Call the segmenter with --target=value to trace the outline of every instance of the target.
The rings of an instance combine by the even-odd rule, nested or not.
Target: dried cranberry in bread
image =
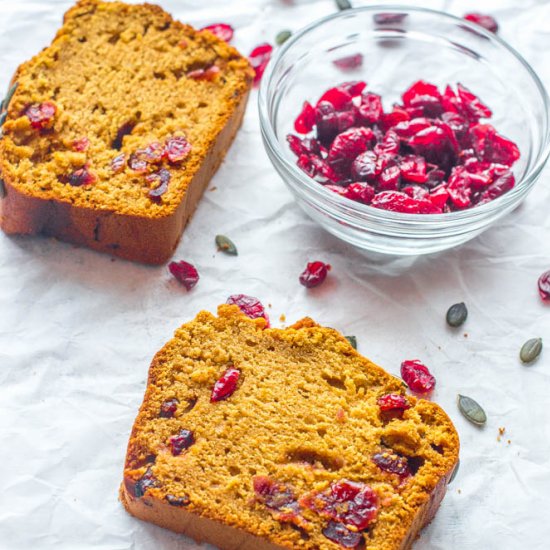
[[[405,394],[403,383],[358,354],[340,333],[305,319],[287,329],[267,329],[265,319],[248,319],[236,306],[222,305],[216,317],[205,311],[176,331],[174,338],[158,352],[151,365],[147,390],[130,438],[120,496],[125,508],[136,517],[213,544],[222,549],[310,549],[367,548],[371,550],[404,550],[410,548],[420,529],[434,517],[458,460],[459,440],[451,421],[438,405]]]
[[[148,263],[162,263],[170,257],[203,191],[222,160],[241,123],[253,75],[249,62],[234,49],[208,31],[198,31],[173,19],[158,6],[82,0],[66,13],[63,26],[50,46],[19,67],[12,81],[16,90],[0,116],[3,134],[0,140],[0,177],[5,196],[0,201],[0,224],[5,233],[44,234],[130,259]]]

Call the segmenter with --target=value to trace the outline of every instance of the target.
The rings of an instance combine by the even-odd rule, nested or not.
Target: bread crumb
[[[501,440],[501,436],[503,436],[505,432],[506,431],[504,427],[500,427],[498,428],[499,434],[497,437],[497,441],[500,442]]]
[[[509,438],[507,441],[508,444],[511,444],[511,440]]]
[[[464,338],[468,338],[468,333],[464,333],[463,337],[464,335]]]
[[[457,489],[457,493],[460,494],[461,494],[461,489]]]
[[[209,189],[210,192],[217,190],[217,187],[215,186]]]
[[[280,322],[284,323],[286,320],[286,316],[283,312],[283,314],[281,314],[279,318]]]

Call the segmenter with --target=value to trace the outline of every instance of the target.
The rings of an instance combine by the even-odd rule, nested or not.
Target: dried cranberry
[[[449,193],[444,185],[439,185],[441,186],[436,187],[430,191],[429,199],[436,208],[443,209],[449,198]]]
[[[330,540],[345,548],[355,548],[360,545],[363,540],[363,535],[359,532],[351,530],[341,523],[331,520],[322,531],[323,535]]]
[[[189,154],[191,150],[191,145],[185,137],[179,136],[167,138],[164,145],[163,154],[171,164],[177,164],[183,161]]]
[[[345,190],[342,195],[352,200],[366,204],[370,204],[375,194],[375,189],[370,185],[366,183],[362,182],[356,182],[349,185],[345,188],[340,188]]]
[[[428,214],[441,213],[441,211],[428,200],[421,200],[413,199],[403,192],[395,191],[382,191],[373,198],[371,205],[376,208],[397,212],[415,214]]]
[[[72,145],[73,150],[77,151],[78,152],[83,152],[87,150],[89,148],[90,142],[88,138],[84,136],[84,137],[73,140]]]
[[[420,156],[408,155],[399,160],[399,165],[403,179],[408,181],[418,183],[426,183],[428,178],[426,168],[426,162],[424,158]]]
[[[303,505],[324,516],[335,520],[358,530],[364,530],[375,520],[378,509],[378,498],[376,494],[368,485],[344,479],[333,483],[325,492],[311,494],[304,497],[300,501]]]
[[[199,30],[207,30],[214,34],[220,39],[226,42],[230,42],[233,37],[234,31],[231,25],[223,23],[218,23],[216,24],[212,24],[204,27]]]
[[[212,65],[206,68],[201,68],[190,71],[186,74],[187,77],[196,80],[212,81],[215,77],[220,71],[220,68],[216,65]]]
[[[147,171],[148,165],[147,161],[139,157],[136,153],[132,153],[128,160],[128,165],[130,169],[137,172],[142,173]]]
[[[125,476],[124,480],[124,484],[127,490],[132,497],[139,498],[143,497],[148,489],[158,486],[158,482],[153,474],[150,465],[141,478],[136,481],[130,478]]]
[[[519,151],[516,145],[511,141],[498,134],[492,125],[486,124],[479,124],[470,128],[470,134],[473,146],[480,160],[510,166],[519,159],[520,155]]]
[[[295,120],[294,125],[295,131],[301,134],[306,134],[312,130],[315,123],[315,110],[309,102],[305,101],[302,110],[298,116]]]
[[[443,112],[442,97],[436,85],[434,85],[421,80],[413,84],[402,96],[403,102],[406,107],[413,108],[419,108],[425,116],[433,117],[437,116]]]
[[[281,521],[295,521],[298,514],[300,513],[301,509],[293,490],[290,486],[277,482],[266,476],[255,476],[253,479],[253,487],[257,500],[269,508],[277,513],[277,518]]]
[[[384,395],[378,398],[377,403],[381,411],[404,411],[410,408],[411,406],[406,396],[399,394],[392,393]]]
[[[164,155],[164,148],[161,143],[157,142],[152,142],[143,148],[136,150],[135,154],[138,158],[143,160],[147,163],[155,164],[160,162]]]
[[[458,82],[457,87],[458,96],[466,112],[476,121],[481,118],[490,118],[492,115],[492,111],[486,105],[482,103],[480,99],[463,85]]]
[[[413,392],[421,394],[426,394],[431,393],[435,386],[436,381],[429,371],[429,369],[418,360],[406,360],[401,365],[401,377]]]
[[[166,193],[171,177],[169,170],[162,168],[156,172],[147,175],[145,179],[149,183],[157,183],[156,187],[148,191],[148,196],[154,201],[159,201],[164,194]]]
[[[346,90],[343,86],[338,86],[329,89],[324,93],[318,101],[317,105],[319,105],[323,102],[327,102],[331,104],[336,110],[340,110],[349,108],[352,104],[352,94]]]
[[[539,277],[538,282],[538,288],[539,294],[542,300],[546,301],[550,301],[550,270],[545,272]]]
[[[417,134],[421,131],[432,127],[432,121],[427,118],[423,117],[417,117],[407,121],[400,122],[394,126],[392,130],[396,134],[401,138],[410,138]]]
[[[401,107],[397,105],[394,105],[393,109],[390,113],[386,113],[382,115],[381,124],[384,130],[389,130],[387,129],[393,128],[399,123],[407,121],[411,119],[410,115]]]
[[[316,139],[312,138],[304,138],[302,139],[292,134],[288,134],[286,138],[290,148],[294,154],[298,156],[305,155],[309,157],[309,155],[315,155],[319,156],[322,152],[322,148],[320,144]]]
[[[435,164],[446,168],[454,165],[456,161],[456,156],[459,149],[453,134],[451,139],[444,128],[436,126],[431,127],[421,130],[409,139],[408,144],[413,150],[415,154],[423,156],[427,162]]]
[[[481,26],[487,30],[494,33],[498,33],[498,24],[496,20],[492,16],[480,13],[473,12],[475,13],[469,13],[464,16],[465,20],[475,23]]]
[[[497,177],[494,182],[489,185],[482,193],[477,204],[483,204],[491,201],[497,198],[512,189],[515,184],[515,178],[512,172],[508,170],[503,174]]]
[[[227,299],[226,303],[232,305],[237,305],[243,313],[251,319],[260,318],[264,318],[267,322],[267,328],[270,325],[268,317],[262,304],[257,298],[241,294],[232,295]]]
[[[337,111],[333,105],[327,101],[320,101],[315,108],[315,122],[317,129],[317,137],[321,142],[326,143],[330,142],[336,135],[351,127],[355,124],[356,117],[353,105],[347,110]]]
[[[348,81],[340,84],[339,87],[353,97],[356,97],[362,94],[367,85],[366,81]]]
[[[459,208],[464,208],[469,206],[471,202],[471,198],[470,176],[463,166],[458,166],[452,170],[446,189],[453,204]]]
[[[168,493],[165,497],[166,500],[171,506],[180,507],[188,506],[190,504],[190,500],[188,496],[176,496],[169,494]]]
[[[239,370],[233,367],[229,367],[215,384],[212,391],[210,401],[215,402],[227,399],[233,394],[237,386],[238,381],[241,374]]]
[[[268,64],[272,54],[273,48],[269,43],[263,43],[253,49],[249,56],[249,61],[255,72],[254,81],[255,84],[259,83]]]
[[[23,113],[30,120],[32,128],[38,129],[42,129],[51,127],[57,110],[56,106],[50,102],[44,102],[37,104],[39,103],[32,104],[26,107]]]
[[[71,186],[78,187],[91,184],[95,182],[96,178],[94,174],[90,172],[87,165],[83,167],[74,171],[68,176],[67,181]]]
[[[401,178],[401,169],[397,166],[393,165],[385,168],[381,173],[379,177],[379,191],[397,191],[398,189]]]
[[[169,442],[171,450],[172,455],[175,456],[181,455],[182,451],[186,450],[194,444],[195,440],[194,435],[192,431],[186,429],[182,429],[179,433],[169,438]]]
[[[161,404],[159,416],[162,418],[171,418],[175,415],[179,401],[177,398],[172,398],[167,400],[166,400]]]
[[[351,171],[351,175],[354,180],[362,181],[373,182],[380,173],[380,168],[377,162],[378,156],[372,151],[366,151],[358,156],[352,163]]]
[[[336,136],[329,150],[327,159],[333,168],[341,169],[349,166],[356,157],[368,149],[375,141],[375,135],[371,129],[362,127],[353,127],[343,132]]]
[[[112,159],[110,164],[111,170],[115,173],[119,173],[123,171],[126,163],[126,156],[123,152]]]
[[[378,124],[382,118],[383,112],[383,107],[380,95],[368,92],[370,93],[363,93],[361,97],[361,102],[358,108],[359,115],[363,123],[369,125]]]
[[[363,55],[359,53],[347,56],[333,60],[333,64],[337,67],[344,70],[352,69],[360,67],[363,63]]]
[[[197,283],[199,279],[199,275],[197,269],[190,263],[183,261],[171,261],[168,266],[170,272],[187,290],[191,290]]]
[[[376,453],[372,456],[373,462],[381,469],[387,472],[399,475],[401,477],[407,477],[411,475],[411,472],[409,467],[407,457],[400,456],[390,450],[383,450],[382,452]]]
[[[331,266],[320,261],[313,261],[315,262],[308,263],[305,270],[300,274],[299,280],[302,285],[308,288],[312,288],[318,286],[324,282],[331,268]]]

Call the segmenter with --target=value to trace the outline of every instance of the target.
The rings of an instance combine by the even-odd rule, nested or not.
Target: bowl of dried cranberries
[[[550,154],[549,99],[540,79],[524,59],[496,35],[473,23],[440,12],[419,8],[397,7],[367,7],[342,11],[314,23],[293,35],[277,52],[264,75],[259,94],[260,120],[263,140],[272,163],[307,214],[340,239],[365,249],[395,255],[412,255],[441,251],[472,239],[519,205],[532,189]]]

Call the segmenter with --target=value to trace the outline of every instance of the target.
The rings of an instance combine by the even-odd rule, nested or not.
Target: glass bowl
[[[414,255],[435,252],[459,245],[475,237],[517,206],[532,189],[549,156],[549,99],[542,83],[528,63],[504,41],[474,24],[444,13],[426,9],[397,6],[370,6],[340,12],[315,22],[292,36],[275,54],[263,76],[259,96],[260,121],[263,140],[272,163],[307,214],[327,230],[343,240],[363,249],[395,255]],[[364,80],[368,82],[367,90],[381,94],[386,111],[412,83],[421,79],[432,82],[440,87],[460,82],[480,97],[493,111],[492,123],[500,133],[518,144],[522,156],[513,168],[517,184],[512,190],[491,202],[465,210],[442,214],[407,214],[381,210],[342,197],[312,179],[296,166],[296,158],[287,145],[286,134],[294,132],[293,123],[305,100],[314,103],[325,90],[343,81]],[[363,54],[363,63],[359,68],[343,71],[332,62],[357,53]]]

